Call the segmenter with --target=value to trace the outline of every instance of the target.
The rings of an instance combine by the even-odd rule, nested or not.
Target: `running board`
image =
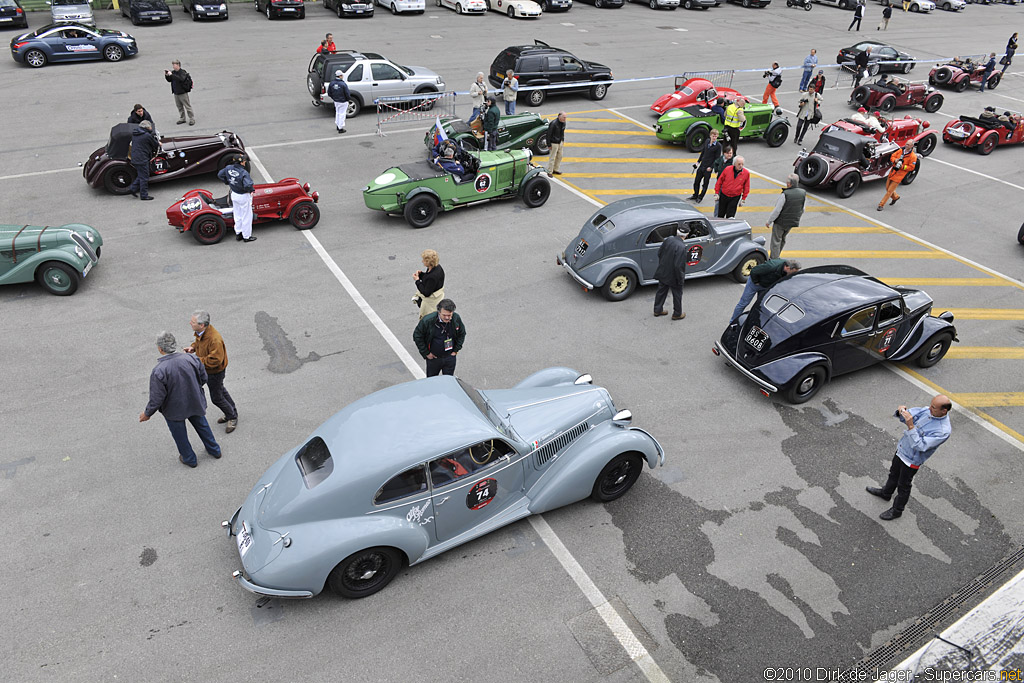
[[[529,516],[533,513],[529,509],[531,500],[524,495],[518,502],[483,524],[428,549],[413,565],[436,556],[457,546],[485,535],[497,529]]]

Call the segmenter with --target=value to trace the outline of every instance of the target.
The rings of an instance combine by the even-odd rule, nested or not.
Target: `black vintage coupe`
[[[924,291],[900,287],[893,288],[857,269],[842,264],[804,269],[780,281],[757,298],[750,310],[728,326],[713,350],[760,387],[765,396],[778,392],[789,402],[797,404],[807,401],[832,377],[861,369],[882,361],[914,361],[922,368],[932,367],[942,359],[953,341],[958,341],[951,312],[931,316],[932,300]]]
[[[160,138],[160,150],[150,162],[150,184],[181,177],[217,172],[229,164],[232,156],[237,153],[244,153],[244,146],[240,138],[232,132],[224,130],[217,134]],[[83,166],[83,176],[90,186],[96,188],[102,187],[112,194],[126,194],[135,177],[135,170],[129,159],[129,149],[133,124],[124,123],[113,126],[107,145],[93,152]]]

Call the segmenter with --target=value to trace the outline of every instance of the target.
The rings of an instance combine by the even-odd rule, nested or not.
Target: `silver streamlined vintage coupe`
[[[591,377],[561,366],[535,372],[511,389],[479,391],[456,377],[433,377],[396,385],[359,399],[326,421],[301,445],[286,453],[259,479],[245,501],[224,526],[236,543],[243,568],[233,574],[243,588],[260,595],[287,598],[309,598],[327,588],[346,598],[364,598],[386,587],[404,564],[414,565],[515,521],[587,498],[607,503],[621,496],[635,484],[645,463],[652,468],[664,463],[664,450],[648,432],[630,425],[630,411],[617,411],[607,390],[591,384]]]

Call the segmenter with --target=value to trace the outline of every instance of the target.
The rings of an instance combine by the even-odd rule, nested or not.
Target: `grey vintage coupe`
[[[650,434],[631,425],[630,411],[616,411],[607,389],[591,385],[591,377],[561,366],[535,372],[511,389],[480,391],[454,377],[440,376],[396,385],[361,398],[326,421],[305,442],[280,457],[257,482],[243,504],[224,525],[236,542],[243,568],[233,574],[243,588],[259,595],[288,598],[309,598],[327,588],[346,598],[363,598],[385,588],[404,564],[416,564],[515,521],[587,498],[606,503],[621,496],[635,484],[645,462],[652,468],[664,463],[664,450]]]
[[[763,235],[751,239],[751,228],[746,222],[733,219],[709,219],[687,202],[671,196],[652,195],[634,197],[610,203],[591,216],[567,248],[556,257],[556,264],[561,266],[587,291],[598,289],[609,301],[621,301],[631,295],[638,285],[655,284],[654,273],[658,264],[658,251],[663,241],[681,227],[689,232],[686,242],[689,254],[685,278],[689,279],[717,275],[730,275],[738,282],[745,283],[750,269],[766,260],[768,255]]]

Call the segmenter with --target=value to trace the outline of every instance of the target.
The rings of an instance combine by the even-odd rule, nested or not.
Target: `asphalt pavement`
[[[377,51],[400,63],[428,66],[462,92],[503,47],[539,39],[611,66],[617,79],[735,68],[734,88],[759,99],[770,62],[797,67],[811,46],[829,64],[840,47],[880,37],[924,60],[1001,50],[1024,16],[1019,6],[970,6],[963,13],[895,14],[887,33],[874,31],[882,6],[869,2],[862,33],[846,32],[852,13],[822,5],[807,13],[776,2],[763,11],[732,4],[705,11],[654,11],[639,3],[608,11],[584,5],[534,21],[459,15],[431,4],[424,15],[342,20],[315,3],[302,21],[268,21],[247,5],[232,5],[228,23],[191,22],[178,11],[171,26],[133,27],[114,12],[97,11],[99,24],[135,34],[141,53],[133,59],[31,68],[1,62],[5,124],[0,131],[0,221],[17,224],[88,223],[105,237],[102,257],[74,297],[53,297],[32,284],[1,288],[0,508],[11,538],[0,570],[3,677],[11,681],[252,681],[765,681],[781,666],[846,670],[1021,545],[1024,271],[1020,245],[1021,149],[1000,147],[989,156],[940,144],[898,205],[877,213],[882,185],[867,182],[848,200],[816,192],[785,253],[811,265],[846,262],[890,282],[919,286],[956,317],[960,343],[933,369],[878,366],[835,379],[803,407],[770,400],[710,352],[742,288],[719,276],[686,284],[683,322],[653,317],[649,287],[618,304],[584,292],[553,262],[589,216],[606,202],[641,193],[691,194],[693,154],[655,139],[649,103],[672,88],[672,79],[614,85],[599,103],[578,95],[551,96],[539,113],[569,112],[564,171],[545,206],[530,210],[517,200],[455,210],[422,231],[364,208],[360,189],[388,166],[422,157],[427,120],[394,124],[378,137],[374,113],[361,114],[336,136],[331,111],[312,107],[304,82],[310,54],[329,30],[339,47]],[[627,496],[606,506],[585,502],[520,522],[402,572],[386,590],[366,600],[259,601],[236,586],[237,550],[221,529],[265,468],[343,406],[375,390],[414,379],[404,361],[415,353],[412,274],[425,247],[437,249],[468,334],[458,373],[480,388],[505,388],[543,367],[563,365],[587,372],[667,448],[666,466],[646,472]],[[89,189],[78,167],[137,102],[144,103],[165,135],[234,130],[254,154],[256,182],[295,176],[319,192],[322,220],[307,236],[283,222],[255,226],[258,242],[203,246],[167,225],[163,211],[189,188],[221,188],[212,175],[153,185],[153,203]],[[236,433],[214,427],[225,457],[183,468],[162,420],[139,424],[161,329],[188,340],[190,313],[206,308],[229,348],[228,387],[240,410]],[[892,523],[877,519],[885,505],[863,492],[884,479],[901,426],[891,416],[896,404],[923,405],[939,390],[954,397],[953,436],[918,475],[906,515]],[[800,148],[789,139],[780,149],[745,141],[740,149],[756,179],[741,216],[759,233]],[[896,110],[927,119],[933,128],[988,105],[1017,111],[1024,100],[1024,77],[1012,67],[996,92],[948,93],[941,111]],[[197,127],[180,126],[163,71],[175,57],[193,74]],[[825,123],[849,115],[848,92],[826,68]],[[783,108],[795,111],[799,71],[787,71],[779,94]],[[622,648],[623,632],[642,646],[646,659]],[[327,265],[330,260],[344,273],[360,302]],[[894,666],[924,640],[892,655]],[[608,627],[608,605],[619,619],[616,632]],[[399,354],[382,334],[397,336]]]

